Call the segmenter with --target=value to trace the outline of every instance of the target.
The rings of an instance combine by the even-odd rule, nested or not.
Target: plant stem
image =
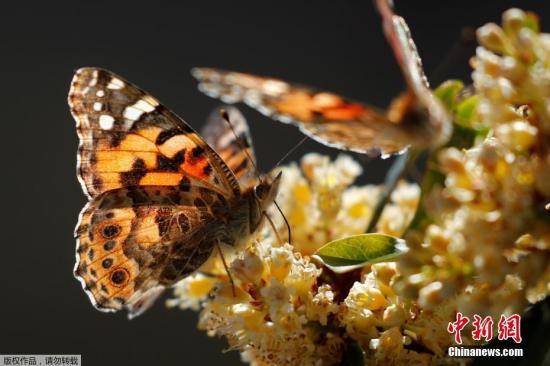
[[[371,219],[365,233],[371,233],[375,230],[376,226],[387,203],[400,178],[404,175],[410,163],[414,161],[417,154],[411,153],[410,148],[396,158],[387,173],[384,182],[384,187],[380,195]]]

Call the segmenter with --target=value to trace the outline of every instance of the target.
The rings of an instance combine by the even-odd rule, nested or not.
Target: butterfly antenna
[[[304,136],[304,138],[303,138],[280,159],[274,167],[273,169],[275,169],[280,166],[281,163],[285,160],[301,145],[307,140],[309,139],[309,136]]]
[[[228,113],[225,109],[221,109],[220,112],[221,117],[224,119],[229,126],[232,132],[235,137],[237,143],[241,149],[246,154],[247,158],[250,162],[254,168],[255,175],[256,175],[259,180],[261,180],[261,177],[257,166],[249,153],[247,148],[243,145],[240,138],[237,134],[229,117]]]
[[[306,135],[277,162],[273,169],[274,170],[279,167],[281,163],[287,159],[295,150],[307,140],[310,138]],[[274,203],[276,207],[281,215],[284,221],[287,228],[288,234],[288,240],[289,244],[292,244],[291,233],[291,228],[289,223],[285,215],[276,200],[274,200]]]

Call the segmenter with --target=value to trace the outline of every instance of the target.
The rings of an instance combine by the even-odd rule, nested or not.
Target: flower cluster
[[[328,157],[309,153],[300,162],[283,168],[283,189],[278,200],[291,225],[294,246],[280,243],[269,225],[252,241],[243,253],[235,253],[229,263],[235,287],[231,284],[220,259],[214,256],[198,273],[183,280],[174,289],[175,298],[168,301],[168,305],[182,308],[201,309],[199,327],[213,336],[222,336],[227,339],[230,349],[239,350],[243,359],[254,365],[332,365],[338,363],[350,342],[357,342],[369,355],[373,365],[404,364],[411,359],[418,359],[420,364],[428,364],[442,358],[451,339],[443,323],[429,323],[433,332],[422,332],[420,313],[399,297],[392,286],[397,273],[396,263],[379,263],[340,277],[311,261],[310,255],[328,241],[355,234],[364,233],[381,188],[374,186],[354,187],[350,186],[363,169],[348,156],[342,155],[332,162]],[[402,234],[413,216],[420,192],[416,185],[400,181],[378,223],[378,231],[394,235]],[[406,349],[414,342],[431,351],[423,352]],[[278,222],[279,236],[285,232],[283,223]]]
[[[550,199],[550,154],[548,147],[550,132],[550,35],[539,33],[535,16],[517,9],[512,9],[504,13],[502,28],[495,24],[488,24],[478,29],[477,36],[481,44],[472,60],[473,78],[477,101],[476,112],[468,122],[468,128],[487,129],[489,134],[475,143],[471,148],[462,150],[452,147],[442,149],[437,156],[436,169],[444,175],[443,185],[430,190],[424,203],[432,221],[425,229],[420,246],[411,251],[400,263],[399,269],[406,277],[405,292],[418,296],[418,304],[427,310],[450,296],[458,294],[457,304],[462,312],[494,315],[522,311],[528,301],[535,302],[549,295],[550,249],[550,228],[544,206]]]
[[[316,365],[318,359],[322,358],[325,365],[334,364],[340,359],[344,345],[344,341],[339,333],[331,331],[332,319],[340,307],[334,301],[334,293],[328,285],[318,285],[321,270],[308,260],[297,253],[288,244],[277,247],[256,242],[231,263],[230,270],[234,280],[235,288],[227,279],[215,280],[202,274],[198,274],[181,281],[175,291],[177,297],[169,301],[169,305],[196,308],[198,304],[202,305],[199,326],[211,335],[226,337],[230,349],[241,351],[242,358],[254,365]],[[210,269],[220,272],[224,269],[216,265]]]

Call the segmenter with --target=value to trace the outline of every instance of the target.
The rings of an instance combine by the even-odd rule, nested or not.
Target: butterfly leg
[[[284,243],[279,234],[271,218],[268,213],[264,211],[263,214],[265,216],[269,223],[279,243],[279,245],[282,245]]]
[[[288,236],[288,243],[292,245],[291,230],[291,228],[286,216],[283,212],[276,200],[274,200],[274,204],[284,220],[285,224],[287,228]]]
[[[219,243],[218,241],[216,245],[223,264],[227,274],[230,282],[232,286],[232,292],[234,297],[236,297],[235,284],[232,276],[230,272],[227,264],[225,259],[221,248]]]

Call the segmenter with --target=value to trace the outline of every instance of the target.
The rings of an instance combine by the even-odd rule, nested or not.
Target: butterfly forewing
[[[169,186],[186,185],[189,181],[202,185],[226,195],[238,194],[239,187],[234,176],[221,159],[185,122],[151,96],[122,78],[106,70],[94,68],[82,68],[75,73],[68,98],[72,113],[77,123],[77,131],[80,137],[78,174],[84,190],[90,197],[94,197],[106,191],[123,187],[156,185]]]

